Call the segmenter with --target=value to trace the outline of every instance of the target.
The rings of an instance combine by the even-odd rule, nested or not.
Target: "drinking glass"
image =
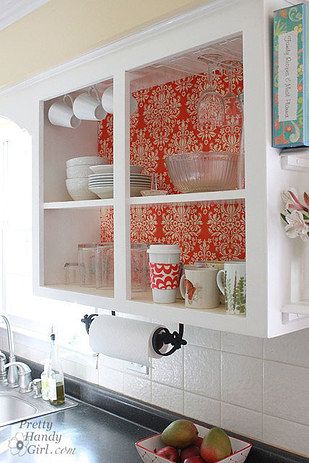
[[[81,284],[87,286],[91,287],[96,285],[95,272],[95,256],[96,244],[92,243],[88,244],[78,244],[78,264],[80,268]]]
[[[114,285],[114,250],[113,243],[103,243],[96,246],[95,255],[95,269],[96,279],[95,277],[96,284],[96,288],[101,289],[112,289]]]

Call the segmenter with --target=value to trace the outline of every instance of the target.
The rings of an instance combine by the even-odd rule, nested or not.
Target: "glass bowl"
[[[218,191],[236,189],[238,188],[238,163],[239,155],[226,152],[192,152],[190,153],[184,153],[173,155],[168,155],[165,160],[170,178],[174,186],[182,193],[209,191]]]

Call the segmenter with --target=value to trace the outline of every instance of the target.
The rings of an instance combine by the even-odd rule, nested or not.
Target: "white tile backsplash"
[[[185,335],[188,345],[171,357],[158,360],[153,359],[149,375],[145,375],[128,371],[124,362],[100,355],[97,368],[96,359],[88,355],[80,354],[70,351],[62,352],[65,372],[110,389],[176,412],[184,414],[194,419],[224,428],[309,457],[309,357],[308,353],[309,337],[309,329],[270,340],[264,340],[193,327],[186,327]],[[41,362],[46,358],[49,344],[20,334],[15,334],[16,354]],[[0,346],[7,348],[6,333],[0,327]]]
[[[183,414],[184,412],[183,407],[184,409],[183,390],[181,389],[177,389],[158,383],[152,382],[152,403],[157,406],[173,411],[177,413]]]
[[[224,429],[228,430],[232,430],[237,433],[259,440],[262,440],[263,430],[263,417],[262,413],[250,410],[226,403],[222,402],[221,405],[221,425]]]
[[[185,337],[188,343],[189,344],[197,346],[220,350],[221,332],[217,331],[200,328],[199,327],[187,326],[185,332]]]
[[[262,411],[263,391],[263,364],[261,359],[252,358],[239,355],[222,352],[222,381],[221,385],[222,389],[222,401],[257,411]]]
[[[297,423],[270,416],[264,415],[263,420],[263,441],[269,444],[289,451],[293,451],[306,457],[309,457],[309,426],[305,426]]]
[[[124,373],[124,385],[123,390],[124,394],[131,396],[145,402],[151,402],[151,383],[149,380],[129,374]]]
[[[221,338],[221,347],[222,351],[243,355],[255,357],[262,358],[263,350],[263,340],[259,338],[248,336],[242,335],[238,335],[231,333],[222,333]]]
[[[221,419],[220,414],[220,401],[212,399],[199,395],[184,391],[184,414],[197,420],[213,425],[220,426]]]
[[[309,369],[276,362],[265,361],[264,370],[264,411],[266,414],[293,421],[309,426]]]
[[[172,356],[164,357],[157,359],[152,359],[152,380],[164,384],[178,388],[183,388],[183,376],[184,372],[183,363],[183,356],[184,352],[183,349],[176,351]]]
[[[207,397],[219,400],[220,398],[220,351],[209,349],[188,345],[184,350],[184,386],[185,390],[191,392],[207,396]]]
[[[271,360],[309,368],[309,357],[308,353],[309,339],[309,328],[301,331],[270,339],[265,340],[264,345],[264,358],[267,360]]]

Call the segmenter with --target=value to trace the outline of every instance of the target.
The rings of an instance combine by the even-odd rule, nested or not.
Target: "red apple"
[[[199,456],[200,455],[199,448],[195,446],[190,446],[180,451],[180,461],[183,462],[187,459],[188,459],[195,456]]]
[[[166,459],[172,462],[177,463],[178,459],[178,450],[175,448],[171,446],[166,446],[156,451],[155,449],[156,456],[157,455]]]
[[[203,438],[201,437],[197,437],[197,438],[194,445],[199,448],[201,447],[203,440]]]
[[[203,459],[199,456],[194,456],[189,458],[188,458],[183,462],[186,463],[205,463]]]

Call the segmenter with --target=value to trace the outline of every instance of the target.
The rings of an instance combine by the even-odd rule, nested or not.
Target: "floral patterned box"
[[[163,447],[163,445],[159,434],[146,438],[136,443],[135,445],[138,453],[144,463],[167,463],[170,461],[165,458],[156,455],[155,451]],[[235,438],[230,437],[232,448],[233,453],[228,457],[220,461],[220,463],[244,463],[252,447],[252,444]],[[209,429],[202,426],[195,424],[199,432],[199,436],[204,437],[209,431]]]
[[[309,146],[309,121],[308,117],[309,99],[309,92],[307,86],[309,62],[309,44],[307,43],[308,25],[308,4],[300,3],[300,4],[275,11],[274,22],[273,45],[273,146],[279,148],[286,148],[302,146]]]

